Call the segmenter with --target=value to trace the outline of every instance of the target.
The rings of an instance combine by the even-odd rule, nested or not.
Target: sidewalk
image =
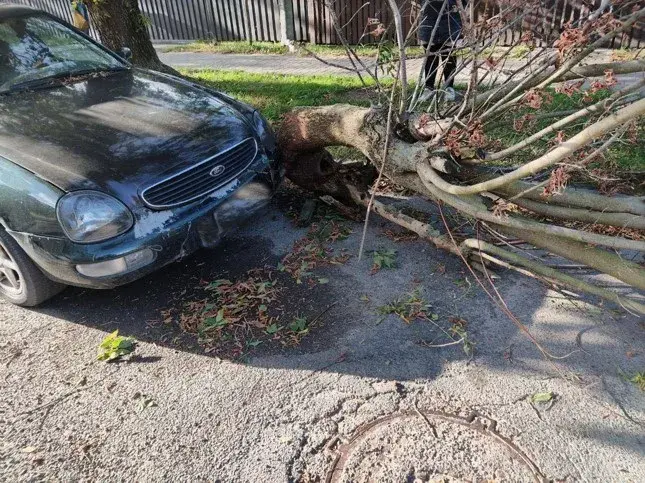
[[[354,73],[341,68],[329,66],[312,57],[301,57],[293,55],[238,54],[197,53],[183,52],[158,52],[161,61],[175,68],[205,68],[235,70],[243,70],[256,73],[278,73],[298,75],[318,75],[322,74],[335,75],[355,75]],[[347,58],[336,58],[328,58],[327,61],[349,68],[353,67]],[[421,64],[421,60],[412,61],[417,72]],[[368,67],[373,68],[375,62],[371,61]]]
[[[293,55],[236,54],[195,53],[183,52],[164,53],[159,52],[161,61],[175,68],[199,69],[204,68],[228,70],[241,70],[252,73],[269,74],[275,73],[297,75],[356,75],[355,72],[331,65],[326,64],[322,61],[312,57],[301,57]],[[409,79],[417,79],[422,66],[422,59],[412,59],[407,62]],[[325,61],[351,69],[352,65],[348,58],[333,57],[324,59]],[[456,84],[467,84],[471,69],[465,69],[456,76]],[[364,61],[367,68],[373,72],[375,64],[374,60],[365,58]],[[516,61],[508,63],[507,68],[517,68],[520,64]],[[387,76],[379,72],[380,77]]]
[[[269,74],[275,73],[297,75],[355,75],[355,73],[344,68],[353,68],[348,58],[332,57],[323,60],[342,67],[332,66],[312,57],[302,57],[294,55],[246,54],[195,53],[187,52],[164,52],[164,45],[156,45],[161,61],[175,68],[198,69],[241,70],[252,73]],[[612,50],[599,50],[590,56],[585,63],[603,63],[612,61]],[[408,76],[410,80],[417,79],[422,65],[422,59],[410,59],[408,63]],[[511,71],[520,67],[527,60],[508,59],[504,71]],[[456,84],[467,84],[470,76],[470,69],[466,68],[456,76]],[[620,77],[620,84],[625,85],[641,78],[643,74],[633,74]],[[375,64],[374,59],[365,57],[364,61],[368,69],[372,70]],[[506,76],[502,74],[497,78],[497,82],[503,82]]]

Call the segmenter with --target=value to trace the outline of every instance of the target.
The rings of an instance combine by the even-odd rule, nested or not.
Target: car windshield
[[[33,15],[0,20],[0,92],[5,92],[21,86],[30,85],[52,78],[79,75],[85,73],[126,69],[127,65],[61,23],[47,16],[41,15]]]

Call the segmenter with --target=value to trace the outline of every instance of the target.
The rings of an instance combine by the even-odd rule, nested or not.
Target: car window
[[[126,66],[123,63],[66,26],[46,16],[36,15],[0,20],[0,90],[6,90],[19,83],[65,74],[72,74],[91,70],[108,70]]]

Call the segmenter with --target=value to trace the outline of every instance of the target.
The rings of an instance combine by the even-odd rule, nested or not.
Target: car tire
[[[66,286],[49,280],[33,262],[17,243],[4,229],[0,226],[0,296],[12,304],[24,307],[34,307],[49,299],[63,290]]]

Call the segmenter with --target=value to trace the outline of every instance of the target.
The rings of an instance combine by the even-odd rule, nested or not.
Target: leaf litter
[[[317,286],[331,283],[329,278],[316,275],[314,269],[347,263],[349,256],[341,249],[338,254],[330,245],[349,236],[351,230],[334,216],[313,223],[304,237],[295,242],[291,252],[282,258],[276,268],[268,267],[251,269],[236,280],[218,279],[204,285],[205,297],[189,301],[179,308],[160,311],[162,321],[166,325],[175,321],[183,331],[196,335],[207,353],[226,358],[241,359],[254,349],[267,343],[276,343],[282,346],[291,347],[299,344],[318,324],[319,316],[309,320],[305,314],[288,314],[281,302],[280,296],[288,291],[291,296],[295,290],[309,290]]]

